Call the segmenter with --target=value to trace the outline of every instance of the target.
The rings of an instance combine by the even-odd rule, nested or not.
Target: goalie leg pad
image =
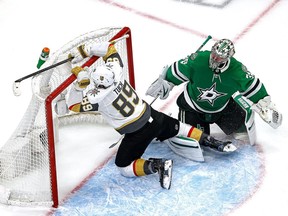
[[[246,115],[246,117],[245,124],[244,124],[236,131],[232,134],[233,138],[237,140],[241,140],[243,142],[251,144],[249,145],[254,145],[256,141],[256,127],[254,119],[255,114],[253,113],[255,112],[251,112],[251,115]]]
[[[237,131],[234,135],[235,139],[239,138],[239,139],[245,142],[246,141],[250,143],[250,145],[254,145],[256,141],[257,136],[256,135],[256,127],[254,119],[255,119],[255,113],[251,111],[250,116],[247,112],[246,114],[246,118],[245,122],[246,130],[245,132],[247,133],[246,138],[244,134],[241,139],[241,134],[240,132],[240,138],[238,134],[238,138],[237,136]]]
[[[204,160],[204,158],[203,153],[198,141],[194,139],[187,137],[175,136],[175,137],[168,139],[168,145],[171,149],[172,151],[181,156],[188,159],[199,162],[203,162]]]
[[[256,135],[256,129],[255,120],[254,122],[255,117],[254,117],[255,115],[253,111],[252,115],[250,115],[249,119],[248,117],[245,123],[250,144],[253,145],[255,144],[257,136]]]

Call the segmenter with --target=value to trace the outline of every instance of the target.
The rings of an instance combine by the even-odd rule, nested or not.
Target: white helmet
[[[92,72],[91,77],[98,88],[103,88],[105,89],[112,85],[114,82],[115,75],[111,68],[107,66],[99,66]]]
[[[209,67],[214,70],[229,60],[235,53],[234,45],[233,42],[228,39],[221,39],[214,44],[211,50],[209,62]]]

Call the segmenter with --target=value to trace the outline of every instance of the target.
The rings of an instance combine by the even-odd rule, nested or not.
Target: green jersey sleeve
[[[236,86],[235,90],[239,91],[246,97],[255,103],[262,98],[268,95],[268,94],[264,85],[260,80],[260,79],[254,76],[246,67],[246,66],[239,62],[234,59],[232,59],[231,70],[232,71],[230,76],[232,77],[231,82],[231,86]],[[233,60],[237,62],[238,63],[233,63]]]
[[[189,81],[190,75],[192,73],[193,69],[189,63],[188,65],[189,60],[189,56],[186,57],[186,58],[178,60],[171,65],[169,67],[166,74],[166,78],[165,79],[169,82],[173,83],[175,85],[179,85],[185,82]]]

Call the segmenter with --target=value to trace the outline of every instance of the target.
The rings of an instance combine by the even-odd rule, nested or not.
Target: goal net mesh
[[[49,127],[53,127],[55,145],[57,145],[58,135],[57,131],[59,126],[79,122],[95,122],[105,123],[100,114],[96,112],[92,113],[76,114],[68,111],[68,114],[60,115],[55,112],[55,106],[56,102],[61,100],[65,101],[71,85],[69,84],[67,88],[60,90],[58,94],[52,102],[52,110],[53,126],[47,120],[45,103],[50,94],[71,76],[72,63],[68,62],[64,64],[44,72],[32,78],[32,98],[28,107],[19,125],[6,143],[1,146],[0,151],[0,202],[12,205],[53,205],[52,187],[57,187],[57,184],[51,184],[51,171],[56,169],[50,162],[51,147],[48,142],[48,131]],[[125,28],[130,32],[129,28],[125,27],[108,27],[89,32],[80,36],[69,42],[54,53],[50,55],[49,59],[45,62],[41,68],[44,68],[66,59],[71,49],[83,44],[87,44],[95,42],[109,41]],[[128,69],[127,39],[119,40],[115,45],[117,50],[123,60],[125,77],[131,81],[133,71]],[[89,67],[96,67],[99,65],[104,64],[103,59],[99,58]],[[87,59],[72,66],[83,66]]]

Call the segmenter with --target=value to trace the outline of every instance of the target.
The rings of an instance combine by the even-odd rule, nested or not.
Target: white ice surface
[[[263,150],[265,163],[265,171],[263,182],[257,192],[238,208],[230,214],[234,216],[243,215],[288,215],[288,164],[287,149],[288,127],[286,119],[288,105],[286,91],[288,36],[288,0],[269,0],[263,1],[249,0],[233,0],[228,6],[221,9],[188,3],[184,1],[162,0],[118,0],[114,1],[102,0],[64,0],[60,1],[52,0],[48,1],[38,0],[0,0],[0,24],[1,28],[0,41],[0,53],[2,81],[0,87],[0,91],[2,102],[0,108],[2,124],[0,141],[0,147],[8,139],[17,126],[25,112],[31,98],[30,79],[21,83],[22,94],[19,98],[14,96],[12,90],[12,83],[17,79],[35,71],[38,57],[42,48],[47,45],[54,52],[67,42],[85,32],[108,26],[129,26],[132,30],[135,73],[137,90],[149,103],[152,99],[145,96],[145,92],[150,83],[157,77],[163,65],[171,63],[176,60],[197,49],[207,35],[211,35],[215,38],[227,37],[235,40],[236,52],[235,56],[245,64],[251,72],[258,76],[265,85],[273,100],[284,115],[283,125],[276,130],[273,129],[258,118],[256,118],[258,138],[257,142]],[[93,136],[90,143],[80,144],[66,132],[69,128],[64,128],[62,132],[67,135],[64,145],[59,150],[68,155],[67,160],[62,161],[59,170],[64,169],[67,173],[67,177],[59,181],[62,186],[60,197],[66,197],[68,192],[76,186],[83,170],[83,177],[104,160],[103,155],[112,154],[103,148],[98,151],[90,151],[93,144]],[[23,208],[0,205],[0,215],[45,215],[46,209]],[[156,101],[154,107],[164,111],[176,114],[177,110],[176,106],[168,101]],[[88,154],[92,155],[91,160],[84,157],[75,163],[72,170],[67,171],[66,165],[77,155],[78,157]],[[118,135],[114,134],[107,142],[117,141]],[[210,48],[213,41],[209,41],[205,48]],[[77,170],[79,176],[75,177],[73,170]],[[175,95],[180,92],[175,88]],[[170,101],[174,98],[171,94]],[[72,134],[74,130],[70,128]]]

